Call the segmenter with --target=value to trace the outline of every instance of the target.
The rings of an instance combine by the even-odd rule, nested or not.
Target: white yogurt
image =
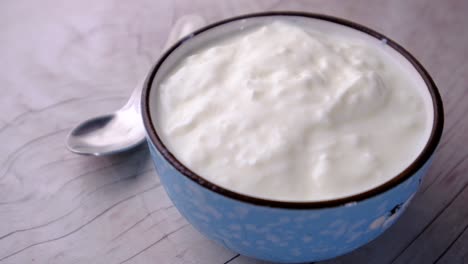
[[[279,19],[209,44],[202,49],[195,51],[179,63],[161,83],[155,107],[158,132],[167,148],[186,166],[209,181],[231,190],[253,196],[277,200],[300,201],[314,201],[332,199],[360,193],[386,182],[406,168],[420,153],[429,138],[433,116],[429,94],[422,81],[415,78],[416,74],[408,72],[408,63],[402,58],[396,58],[387,45],[362,33],[342,34],[343,30],[358,32],[351,29],[333,31],[301,26],[293,22]]]

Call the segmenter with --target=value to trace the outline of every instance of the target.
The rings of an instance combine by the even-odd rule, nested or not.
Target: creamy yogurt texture
[[[362,192],[386,182],[406,168],[419,154],[428,140],[432,123],[432,116],[426,88],[418,86],[411,75],[384,50],[389,48],[384,42],[357,36],[346,36],[304,27],[291,22],[278,19],[214,42],[194,52],[178,63],[158,87],[159,91],[155,104],[157,129],[165,145],[186,166],[209,181],[236,192],[269,199],[293,201],[316,201],[344,197]]]

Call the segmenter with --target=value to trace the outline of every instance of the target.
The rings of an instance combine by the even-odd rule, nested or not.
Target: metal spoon
[[[116,112],[106,115],[95,117],[85,121],[76,126],[67,136],[67,146],[69,150],[77,154],[101,156],[102,155],[109,155],[122,152],[133,148],[145,141],[145,131],[142,122],[140,105],[143,82],[135,88],[126,104]],[[178,19],[172,28],[164,49],[167,48],[179,39],[206,24],[203,18],[197,15],[187,15]]]

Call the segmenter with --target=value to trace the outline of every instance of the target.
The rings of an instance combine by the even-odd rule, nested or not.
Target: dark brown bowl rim
[[[277,12],[268,12],[254,13],[233,17],[210,24],[198,30],[174,44],[162,55],[150,72],[145,82],[142,94],[142,109],[143,121],[149,137],[151,141],[166,160],[183,175],[204,188],[226,197],[254,205],[285,209],[314,209],[335,207],[365,200],[385,192],[398,185],[416,173],[429,159],[434,152],[440,140],[442,134],[444,119],[442,100],[438,90],[434,82],[428,73],[420,63],[407,51],[401,46],[387,37],[369,28],[353,22],[344,19],[321,14],[301,12],[283,11]],[[364,192],[342,198],[319,201],[287,201],[271,200],[247,195],[226,189],[207,180],[192,171],[186,167],[179,161],[175,157],[165,146],[158,135],[151,119],[149,107],[149,95],[154,78],[158,70],[167,57],[176,49],[185,42],[191,38],[200,34],[210,29],[233,21],[263,16],[295,16],[322,20],[346,26],[368,34],[380,40],[386,41],[387,44],[406,58],[415,68],[421,76],[426,84],[432,98],[434,110],[434,121],[430,137],[426,145],[423,150],[415,160],[402,172],[385,183]]]

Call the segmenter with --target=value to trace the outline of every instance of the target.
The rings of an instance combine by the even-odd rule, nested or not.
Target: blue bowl
[[[431,162],[431,158],[440,140],[443,128],[443,108],[441,98],[434,83],[426,71],[415,58],[403,48],[388,38],[366,27],[338,18],[315,14],[291,12],[270,12],[245,15],[225,20],[206,26],[172,46],[160,59],[148,76],[142,96],[142,112],[152,158],[162,183],[168,195],[182,215],[198,230],[209,238],[240,254],[260,259],[277,262],[294,263],[325,260],[350,252],[374,239],[395,222],[408,205],[416,192]],[[373,189],[344,198],[314,202],[292,202],[263,199],[242,194],[226,189],[211,182],[193,172],[174,157],[161,140],[156,129],[152,104],[157,93],[157,83],[161,81],[175,63],[196,47],[202,45],[220,33],[226,34],[239,30],[239,23],[243,26],[256,23],[259,18],[277,16],[288,17],[292,19],[318,19],[352,28],[383,41],[406,59],[425,83],[432,98],[434,109],[434,122],[429,140],[422,152],[406,169],[387,182]]]

